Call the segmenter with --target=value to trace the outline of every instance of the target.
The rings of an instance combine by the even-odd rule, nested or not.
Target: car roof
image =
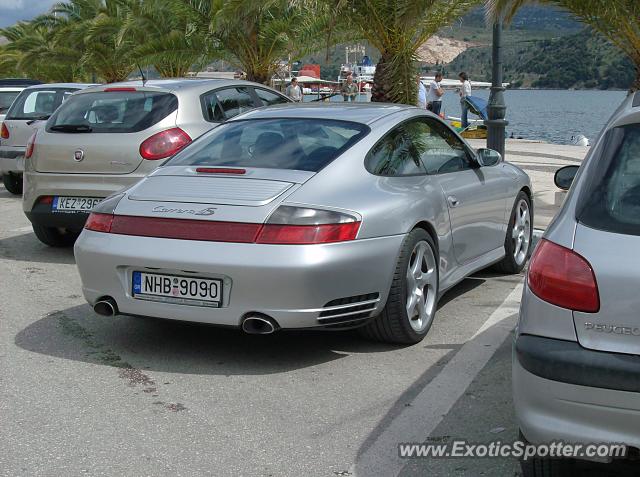
[[[340,102],[332,103],[290,103],[274,105],[264,108],[256,109],[235,117],[231,121],[247,119],[290,118],[335,119],[356,122],[364,124],[370,124],[380,119],[399,112],[418,109],[414,106],[386,103],[344,103]]]
[[[24,90],[44,90],[52,88],[69,88],[82,89],[94,86],[99,86],[95,82],[94,84],[88,83],[48,83],[46,84],[41,84],[30,86]]]
[[[85,92],[92,92],[101,91],[108,88],[115,88],[132,87],[142,90],[151,90],[156,89],[174,92],[184,92],[192,90],[199,91],[206,91],[214,88],[232,86],[249,86],[270,88],[264,85],[242,80],[205,78],[207,79],[195,78],[174,78],[170,79],[158,79],[148,80],[143,83],[142,80],[127,81],[100,85]]]

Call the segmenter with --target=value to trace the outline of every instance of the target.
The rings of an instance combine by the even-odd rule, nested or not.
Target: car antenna
[[[142,85],[144,88],[146,81],[146,79],[144,74],[143,71],[138,63],[136,63],[136,65],[138,68],[142,78]]]

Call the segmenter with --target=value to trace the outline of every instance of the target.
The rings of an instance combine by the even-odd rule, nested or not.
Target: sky
[[[0,0],[0,28],[12,25],[19,20],[30,20],[39,14],[46,13],[50,7],[62,0]]]

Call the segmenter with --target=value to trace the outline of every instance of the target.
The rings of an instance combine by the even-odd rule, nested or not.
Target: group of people
[[[442,98],[445,93],[441,83],[444,75],[440,72],[437,72],[433,80],[430,82],[428,91],[422,81],[420,75],[417,76],[418,92],[417,106],[428,110],[439,116],[442,108]],[[461,83],[461,87],[457,91],[460,97],[461,111],[461,124],[463,128],[468,127],[468,106],[465,98],[471,95],[471,85],[467,73],[461,72],[458,76]],[[357,84],[354,83],[352,75],[349,75],[346,80],[342,85],[340,91],[343,97],[344,101],[355,101],[359,91]],[[287,87],[285,93],[295,102],[303,102],[303,91],[295,76]]]
[[[418,90],[418,97],[417,104],[419,108],[426,109],[440,116],[442,105],[442,98],[445,93],[441,83],[444,75],[438,71],[429,85],[428,90],[422,81],[420,75],[417,76]],[[467,73],[461,72],[458,76],[462,84],[457,91],[460,97],[461,111],[461,124],[463,128],[468,127],[468,106],[465,98],[471,95],[471,85]]]

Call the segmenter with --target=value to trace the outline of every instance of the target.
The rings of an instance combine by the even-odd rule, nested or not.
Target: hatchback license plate
[[[133,297],[152,299],[160,301],[194,304],[200,304],[204,306],[220,306],[222,294],[222,280],[218,279],[199,278],[134,271],[133,276]]]
[[[84,197],[68,197],[56,196],[53,201],[52,208],[53,212],[88,212],[96,205],[101,202],[102,199],[98,198]]]

